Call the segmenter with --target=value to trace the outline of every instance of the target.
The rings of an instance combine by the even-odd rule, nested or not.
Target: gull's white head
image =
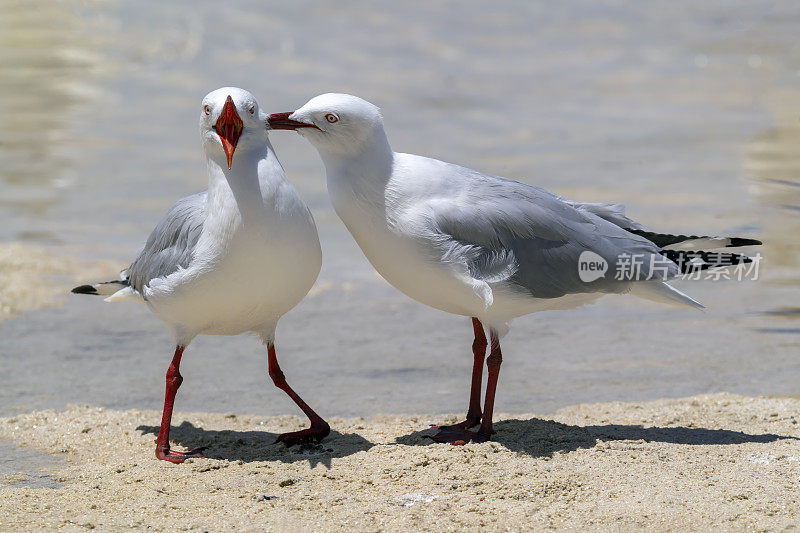
[[[202,99],[200,114],[200,129],[204,147],[208,155],[221,163],[225,162],[230,170],[236,149],[245,151],[258,146],[263,146],[267,140],[267,132],[265,126],[267,116],[260,108],[255,98],[250,92],[234,87],[224,87],[211,92]]]
[[[348,94],[328,93],[313,98],[300,108],[292,112],[271,114],[268,121],[270,129],[295,130],[309,140],[318,150],[332,154],[345,155],[358,153],[377,140],[385,140],[382,116],[378,107],[360,98]]]

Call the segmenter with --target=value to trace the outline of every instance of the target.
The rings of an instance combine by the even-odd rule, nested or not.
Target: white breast
[[[188,268],[180,270],[164,278],[153,280],[144,294],[153,312],[171,327],[178,338],[189,340],[197,334],[233,335],[246,332],[255,332],[268,340],[272,339],[278,319],[301,301],[313,285],[321,268],[321,250],[313,218],[294,188],[282,175],[272,174],[270,179],[259,184],[262,196],[241,201],[225,180],[214,182],[209,187],[209,211],[192,261]]]
[[[476,316],[477,312],[485,309],[483,302],[468,280],[440,261],[433,250],[426,247],[425,243],[412,234],[399,230],[390,222],[391,212],[387,213],[385,209],[386,203],[383,199],[377,201],[361,200],[354,194],[345,179],[328,179],[329,193],[336,211],[373,267],[393,286],[408,296],[422,303],[447,312],[468,316]]]

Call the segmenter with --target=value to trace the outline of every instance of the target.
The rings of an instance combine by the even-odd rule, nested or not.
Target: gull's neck
[[[207,154],[209,185],[208,190],[209,214],[216,213],[233,216],[238,212],[243,223],[254,222],[261,222],[268,213],[265,207],[265,200],[275,188],[273,183],[283,177],[283,171],[268,139],[250,146],[243,146],[234,153],[231,169],[219,154]]]
[[[320,155],[326,168],[327,185],[337,212],[346,204],[350,204],[354,201],[364,209],[383,208],[386,186],[391,176],[394,159],[394,155],[383,128],[378,128],[367,141],[352,152],[337,152],[320,149]]]

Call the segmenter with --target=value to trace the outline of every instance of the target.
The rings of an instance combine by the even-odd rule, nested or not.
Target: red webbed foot
[[[309,428],[303,430],[281,434],[277,438],[275,442],[282,442],[287,446],[292,446],[298,444],[305,444],[319,442],[330,433],[330,427],[326,422],[322,421],[321,423],[314,424]]]
[[[438,425],[432,424],[431,427],[435,427],[441,431],[461,431],[470,429],[480,424],[480,416],[476,417],[478,418],[469,417],[465,420],[461,422],[455,424],[447,425]]]
[[[159,460],[163,460],[178,464],[182,463],[189,458],[204,458],[204,456],[201,452],[207,447],[200,447],[189,451],[183,452],[170,450],[170,446],[162,446],[158,445],[156,449],[156,456]]]
[[[470,442],[484,442],[489,441],[491,437],[491,433],[484,433],[480,431],[470,431],[461,427],[456,427],[460,425],[458,424],[451,426],[441,426],[436,434],[431,436],[426,436],[436,442],[443,443],[449,443],[453,445],[464,445]]]

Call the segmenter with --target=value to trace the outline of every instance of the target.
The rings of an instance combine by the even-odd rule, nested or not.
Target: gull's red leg
[[[473,440],[480,442],[489,440],[494,432],[492,425],[493,409],[496,390],[500,367],[502,363],[502,355],[500,346],[499,337],[496,331],[492,329],[490,332],[491,344],[491,352],[487,360],[488,375],[486,392],[482,422],[476,436]]]
[[[175,463],[181,463],[186,459],[192,457],[203,457],[200,452],[204,448],[199,448],[186,452],[170,451],[169,436],[174,401],[177,391],[183,380],[180,374],[179,369],[181,359],[185,346],[177,345],[175,351],[174,356],[166,375],[166,386],[165,399],[159,435],[155,441],[157,458]]]
[[[491,344],[491,351],[489,356],[486,360],[488,371],[487,387],[483,412],[480,427],[477,432],[470,431],[457,425],[451,428],[444,428],[431,438],[437,442],[448,442],[454,445],[462,445],[471,441],[484,442],[489,440],[494,432],[492,425],[493,406],[502,358],[498,333],[492,328],[490,332]]]
[[[288,384],[282,371],[278,363],[274,345],[270,342],[268,345],[268,371],[271,378],[276,386],[286,392],[310,420],[312,427],[299,431],[281,434],[276,440],[276,442],[283,442],[289,446],[296,444],[306,443],[314,441],[320,441],[330,433],[330,426],[305,403],[293,390]]]
[[[474,359],[473,364],[469,406],[464,426],[465,430],[475,426],[480,423],[482,415],[480,403],[480,399],[482,382],[482,372],[484,360],[486,356],[487,341],[482,323],[478,319],[473,317],[472,321],[474,332],[474,341],[472,347]]]
[[[482,414],[481,409],[480,400],[482,381],[482,372],[484,360],[486,355],[487,341],[483,326],[479,319],[473,317],[472,322],[474,333],[474,341],[472,345],[473,357],[473,365],[469,405],[465,421],[451,425],[443,425],[437,426],[440,431],[434,439],[436,441],[438,436],[447,437],[443,441],[450,441],[449,434],[455,431],[460,431],[472,428],[480,423]]]

